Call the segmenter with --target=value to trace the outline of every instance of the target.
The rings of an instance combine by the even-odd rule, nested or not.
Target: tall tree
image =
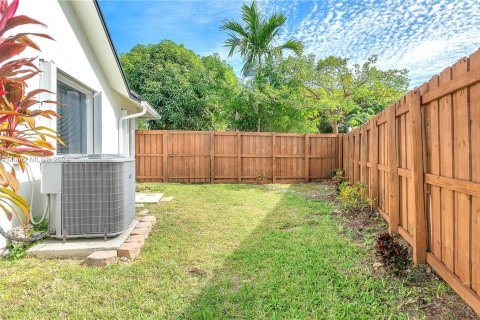
[[[275,39],[278,35],[281,27],[287,22],[286,16],[282,14],[274,14],[267,19],[263,18],[256,4],[254,0],[249,7],[245,3],[242,7],[242,18],[243,24],[234,20],[225,20],[220,29],[227,31],[229,38],[225,41],[225,45],[229,50],[229,57],[236,53],[240,53],[244,60],[244,64],[242,68],[243,76],[252,75],[256,67],[263,65],[266,57],[285,50],[290,50],[299,55],[303,52],[303,46],[301,42],[296,40],[290,39],[281,45],[275,46]]]
[[[217,122],[222,121],[221,116],[222,108],[233,99],[228,96],[239,90],[240,84],[231,67],[216,56],[212,56],[201,58],[188,49],[169,40],[164,40],[158,44],[146,45],[137,45],[128,52],[121,55],[120,59],[130,85],[133,89],[144,97],[161,115],[161,120],[150,120],[147,126],[151,129],[199,130],[209,130],[222,128],[222,124]]]
[[[206,70],[208,82],[207,89],[208,93],[206,99],[212,110],[213,116],[213,125],[215,130],[226,130],[228,127],[232,118],[232,105],[236,104],[238,100],[237,98],[243,88],[232,67],[222,60],[218,54],[215,54],[200,58]]]
[[[315,132],[315,128],[308,119],[309,109],[305,107],[302,89],[298,84],[283,67],[283,59],[279,53],[274,56],[267,58],[263,67],[258,68],[254,76],[247,81],[244,88],[241,93],[237,98],[237,103],[232,105],[235,109],[235,117],[231,119],[231,128],[236,130],[247,131],[300,132]]]

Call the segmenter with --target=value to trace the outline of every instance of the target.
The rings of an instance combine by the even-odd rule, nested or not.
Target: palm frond
[[[287,17],[283,14],[274,14],[267,19],[263,19],[255,0],[250,5],[244,4],[242,7],[242,23],[232,20],[225,20],[220,28],[228,33],[228,38],[223,45],[229,49],[229,56],[238,53],[244,58],[244,65],[242,69],[242,75],[247,76],[254,72],[257,67],[261,66],[266,56],[285,50],[291,50],[300,56],[304,48],[300,41],[293,40],[289,40],[284,44],[277,47],[273,47],[274,38],[277,37],[280,29],[287,22]]]
[[[247,30],[248,30],[252,33],[254,33],[260,28],[261,24],[261,18],[259,10],[257,5],[254,0],[250,6],[249,6],[245,4],[242,6],[242,20],[245,22]]]
[[[281,14],[273,14],[268,20],[263,27],[261,33],[261,37],[263,38],[265,42],[271,42],[275,37],[278,33],[279,29],[286,23],[287,19],[285,15]]]
[[[224,47],[230,48],[229,49],[229,51],[228,56],[231,57],[235,52],[236,51],[242,51],[241,44],[242,46],[242,42],[241,39],[236,36],[236,35],[232,33],[228,33],[229,37],[224,43]]]
[[[282,45],[275,48],[276,49],[281,51],[286,49],[289,50],[293,51],[296,55],[300,56],[303,52],[303,43],[300,41],[291,39],[287,41]]]
[[[225,20],[222,24],[220,28],[222,30],[231,31],[245,37],[248,37],[248,33],[247,32],[240,23],[233,20]]]

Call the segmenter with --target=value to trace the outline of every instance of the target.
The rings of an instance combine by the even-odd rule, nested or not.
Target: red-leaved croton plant
[[[46,118],[59,117],[57,113],[50,110],[40,110],[32,107],[41,103],[57,103],[53,101],[40,101],[35,98],[38,94],[49,91],[42,89],[26,92],[27,85],[25,81],[37,75],[40,71],[34,63],[35,58],[22,58],[16,57],[27,48],[40,49],[30,36],[52,39],[49,35],[41,33],[15,33],[14,29],[19,26],[28,25],[46,25],[25,15],[15,15],[20,1],[14,0],[9,4],[7,0],[0,0],[0,141],[0,208],[7,216],[10,221],[14,213],[22,225],[29,223],[30,215],[29,204],[18,193],[19,185],[13,164],[17,162],[21,170],[25,170],[27,157],[44,157],[53,155],[54,146],[50,143],[48,137],[61,142],[55,131],[47,127],[37,125],[37,120],[42,117]]]

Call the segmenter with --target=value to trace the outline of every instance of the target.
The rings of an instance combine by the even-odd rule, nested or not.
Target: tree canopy
[[[292,76],[303,89],[311,107],[311,120],[320,122],[326,121],[333,131],[337,132],[342,127],[353,127],[361,124],[399,98],[408,90],[408,70],[389,69],[384,71],[376,67],[377,56],[373,55],[364,63],[350,66],[346,58],[331,56],[316,61],[314,55],[298,57],[291,57],[285,60],[285,68],[290,71]]]
[[[216,55],[201,58],[188,49],[169,40],[165,40],[155,45],[137,45],[129,52],[121,55],[120,59],[130,86],[154,106],[161,116],[160,120],[150,121],[149,127],[153,129],[196,130],[206,130],[219,129],[215,125],[222,121],[225,106],[241,88],[240,83],[231,68]]]
[[[161,114],[161,120],[151,120],[146,126],[151,129],[269,131],[278,132],[338,132],[359,125],[398,99],[408,90],[408,70],[382,70],[377,65],[377,56],[373,55],[361,64],[350,64],[347,58],[331,56],[318,59],[314,54],[302,55],[302,43],[291,39],[281,45],[276,45],[275,40],[287,20],[281,13],[263,17],[255,3],[242,6],[242,23],[231,20],[224,21],[221,29],[227,32],[228,38],[225,44],[230,49],[229,55],[239,52],[245,62],[241,73],[246,77],[239,79],[232,68],[216,54],[201,57],[185,47],[170,40],[165,40],[157,44],[139,45],[119,56],[131,88],[143,96]],[[293,55],[283,55],[284,50],[293,51]]]

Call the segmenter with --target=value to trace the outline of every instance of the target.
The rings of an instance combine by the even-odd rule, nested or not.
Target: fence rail
[[[462,59],[418,88],[411,91],[398,101],[365,124],[340,138],[343,142],[342,162],[346,174],[352,182],[362,181],[368,185],[368,191],[379,211],[388,223],[391,233],[398,233],[413,246],[414,261],[418,263],[427,262],[480,316],[480,49],[468,58]]]
[[[255,183],[260,178],[269,183],[289,183],[314,181],[329,177],[331,172],[339,167],[339,155],[340,147],[338,134],[299,134],[277,133],[228,132],[186,131],[172,131],[152,130],[150,131],[137,131],[135,140],[137,181],[142,182],[152,182],[156,181],[169,182],[214,183]]]

